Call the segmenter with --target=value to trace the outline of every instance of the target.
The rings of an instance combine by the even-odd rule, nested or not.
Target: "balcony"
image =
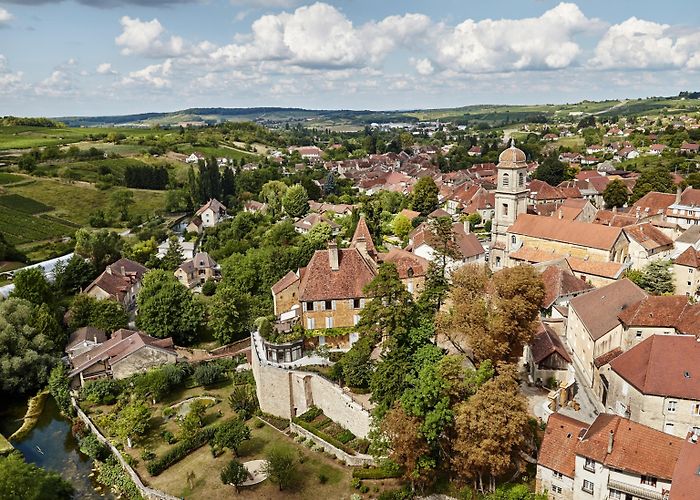
[[[666,500],[668,497],[657,491],[646,488],[642,486],[635,486],[611,479],[608,481],[608,488],[616,490],[633,496],[640,499],[649,500]]]

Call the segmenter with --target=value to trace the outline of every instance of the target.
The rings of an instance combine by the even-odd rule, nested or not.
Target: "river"
[[[69,421],[61,416],[53,399],[48,397],[44,410],[35,428],[21,441],[13,441],[12,445],[24,455],[26,461],[33,463],[48,470],[56,471],[67,480],[71,482],[75,489],[75,498],[91,500],[115,498],[110,493],[104,494],[94,491],[98,484],[93,478],[89,477],[92,471],[92,460],[79,451],[77,442],[71,432],[71,425]],[[15,402],[8,405],[0,411],[0,432],[7,437],[20,427],[22,418],[26,409],[26,402]]]

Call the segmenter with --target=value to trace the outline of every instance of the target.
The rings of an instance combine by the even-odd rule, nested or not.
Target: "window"
[[[502,205],[502,215],[508,216],[508,204],[504,203]]]
[[[641,339],[642,337],[642,332],[641,330],[637,330],[636,333],[636,337],[637,339]]]
[[[325,300],[324,303],[324,310],[331,310],[332,308],[332,301],[330,300]]]
[[[585,461],[584,465],[584,469],[585,469],[591,472],[595,472],[595,461],[589,458],[586,458]]]
[[[641,484],[649,486],[656,487],[657,481],[658,480],[654,477],[642,475],[641,478]]]
[[[315,329],[315,319],[313,318],[307,318],[307,329],[311,330]]]
[[[668,421],[665,425],[664,430],[665,433],[669,434],[673,434],[674,432],[674,424],[669,422]]]
[[[611,489],[610,491],[609,489],[609,497],[611,500],[615,500],[622,499],[622,494],[620,491]]]
[[[700,403],[695,403],[692,408],[692,415],[696,416],[700,416]]]
[[[515,235],[512,235],[511,238],[512,244],[516,244],[517,243],[517,239]]]
[[[357,299],[352,299],[353,305],[353,309],[360,309],[361,307],[361,299],[359,299],[355,298]]]
[[[306,310],[309,311],[313,311],[314,309],[314,305],[313,301],[309,301],[305,303],[306,305]]]
[[[689,286],[693,286],[692,285],[691,281],[687,281],[687,285]]]
[[[591,481],[585,480],[584,479],[582,487],[582,490],[587,493],[593,494],[594,490],[594,485]]]
[[[325,320],[325,327],[328,328],[333,328],[333,323],[334,325],[333,318],[331,317],[326,317]]]
[[[554,477],[558,479],[562,479],[563,478],[563,474],[559,472],[555,471],[554,470],[553,475]]]
[[[689,274],[692,274],[693,273],[693,269],[691,268],[689,268]]]
[[[414,289],[414,285],[412,280],[409,280],[407,283],[407,289],[409,293],[413,293]]]
[[[502,177],[502,186],[507,187],[505,186],[509,186],[509,175],[508,173],[504,173]]]
[[[560,486],[552,485],[552,489],[553,493],[556,493],[561,494],[562,492],[562,488]]]
[[[325,336],[319,336],[318,338],[319,346],[322,346],[326,344],[326,341]]]
[[[519,186],[523,186],[524,184],[524,175],[521,171],[518,175],[518,184]]]
[[[677,405],[677,401],[669,400],[667,403],[667,411],[670,412],[675,412],[676,410]]]

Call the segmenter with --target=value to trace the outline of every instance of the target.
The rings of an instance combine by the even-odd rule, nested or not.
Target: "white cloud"
[[[468,19],[451,29],[443,36],[438,37],[436,59],[442,66],[451,67],[462,72],[498,72],[514,70],[539,69],[558,69],[567,67],[575,62],[581,51],[575,40],[575,35],[582,32],[598,29],[601,24],[599,20],[586,18],[575,3],[561,3],[535,18],[493,20],[489,19],[478,21]]]
[[[51,73],[51,75],[34,86],[34,92],[38,95],[50,97],[62,97],[75,95],[77,90],[72,73],[59,67]]]
[[[432,63],[429,59],[425,58],[420,59],[412,59],[412,63],[419,74],[425,76],[431,75],[435,71]]]
[[[110,74],[113,75],[118,73],[112,68],[112,64],[110,63],[102,63],[97,66],[96,71],[97,74],[104,75]]]
[[[10,12],[5,9],[1,7],[0,8],[0,27],[1,27],[8,24],[14,17]]]
[[[122,47],[121,53],[124,55],[131,55],[135,54],[150,57],[171,57],[181,55],[185,52],[184,41],[180,36],[163,37],[166,31],[159,21],[155,18],[150,21],[142,21],[138,18],[131,18],[127,16],[123,16],[120,21],[122,28],[122,33],[115,40],[116,44]]]
[[[591,67],[605,69],[609,68],[628,69],[658,69],[680,67],[687,67],[692,70],[700,67],[700,33],[693,33],[674,37],[670,26],[632,17],[621,23],[611,26],[596,46],[594,57],[588,62]]]
[[[162,63],[150,65],[140,70],[131,72],[120,81],[124,85],[144,85],[158,89],[166,88],[171,86],[171,80],[167,77],[171,74],[172,66],[172,60],[168,59]]]
[[[257,8],[286,8],[294,6],[299,4],[301,0],[230,0],[231,5],[238,6],[243,6]]]
[[[14,92],[22,84],[23,74],[22,72],[13,72],[8,66],[6,57],[0,53],[0,94],[9,94]]]

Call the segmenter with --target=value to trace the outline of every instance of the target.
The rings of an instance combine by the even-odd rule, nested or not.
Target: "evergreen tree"
[[[610,208],[615,207],[622,207],[627,204],[629,197],[629,193],[624,182],[619,179],[615,179],[608,184],[603,193],[603,197],[606,207]]]
[[[173,236],[169,240],[169,245],[167,250],[160,262],[160,267],[165,270],[174,271],[181,265],[184,260],[183,255],[183,250],[178,238]]]
[[[309,198],[306,190],[301,184],[296,184],[288,188],[282,200],[283,207],[289,216],[295,218],[301,217],[307,213],[309,208],[308,202]]]
[[[551,151],[546,157],[542,163],[538,167],[535,173],[534,177],[547,183],[552,186],[556,186],[566,179],[566,165],[558,159],[558,151]]]

